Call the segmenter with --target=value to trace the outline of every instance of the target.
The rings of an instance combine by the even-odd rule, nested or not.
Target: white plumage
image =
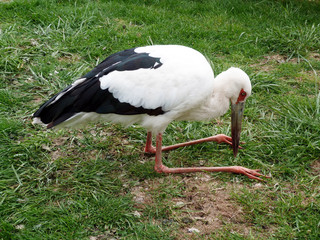
[[[212,69],[202,54],[190,48],[172,45],[174,46],[157,46],[136,48],[135,52],[150,52],[149,56],[153,57],[157,57],[161,56],[160,60],[163,65],[157,69],[140,69],[133,71],[123,71],[125,72],[115,71],[100,78],[102,90],[108,88],[111,93],[122,102],[127,102],[136,107],[153,108],[162,107],[164,111],[169,111],[174,109],[187,100],[184,96],[190,96],[194,100],[189,104],[200,102],[199,95],[207,91],[209,87],[211,90],[214,77]]]
[[[197,51],[188,47],[175,45],[156,45],[125,50],[111,55],[90,72],[79,79],[45,103],[40,108],[34,115],[35,123],[43,122],[49,127],[77,127],[89,121],[110,121],[127,125],[138,123],[148,130],[148,137],[146,151],[156,153],[156,171],[161,172],[183,172],[187,169],[168,171],[161,161],[161,151],[175,148],[179,146],[161,148],[162,134],[170,122],[177,120],[205,120],[215,118],[227,112],[231,101],[233,113],[233,145],[235,156],[238,150],[242,117],[245,99],[251,95],[251,84],[248,75],[239,68],[230,68],[215,78],[211,66],[205,57]],[[215,136],[209,141],[226,142],[230,144],[231,138],[224,135],[219,137]],[[157,147],[153,148],[151,144],[151,132],[157,135]],[[249,173],[242,173],[252,178],[259,179],[260,174],[253,170]],[[193,168],[194,171],[217,171],[213,168],[209,169]],[[233,172],[240,172],[232,169]]]

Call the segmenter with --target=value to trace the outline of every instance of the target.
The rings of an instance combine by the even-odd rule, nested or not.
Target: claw
[[[254,169],[254,170],[242,167],[236,167],[234,171],[236,173],[242,174],[245,175],[251,179],[253,179],[261,181],[266,181],[262,179],[260,178],[259,177],[259,176],[263,177],[270,178],[270,176],[266,176],[258,172],[262,171],[259,169]]]
[[[232,145],[232,138],[226,135],[222,134],[217,134],[219,135],[213,136],[217,139],[215,141],[218,143],[226,143],[230,145],[231,147]],[[240,144],[245,144],[245,142],[240,142]],[[243,149],[243,147],[239,146],[239,149]]]

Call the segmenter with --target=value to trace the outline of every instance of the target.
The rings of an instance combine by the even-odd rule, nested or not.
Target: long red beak
[[[236,103],[231,105],[231,111],[232,109],[231,118],[231,125],[232,141],[232,145],[234,156],[235,157],[236,157],[238,152],[240,139],[241,127],[244,109],[245,102],[243,101]]]

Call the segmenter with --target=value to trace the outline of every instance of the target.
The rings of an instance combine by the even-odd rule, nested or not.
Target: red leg
[[[223,134],[218,134],[218,135],[200,139],[182,143],[172,145],[168,146],[162,147],[162,151],[166,151],[173,150],[178,148],[192,145],[206,142],[210,142],[214,141],[218,143],[226,143],[230,145],[232,145],[232,138],[227,136]],[[152,146],[152,134],[153,133],[149,132],[147,134],[147,139],[146,143],[145,152],[150,153],[156,153],[156,148]],[[242,148],[240,145],[239,148]]]
[[[219,134],[214,136],[191,141],[177,144],[168,146],[162,147],[162,151],[167,151],[175,149],[181,147],[193,145],[206,142],[211,142],[213,141],[219,143],[226,143],[230,145],[232,145],[232,138],[227,136],[223,134]],[[241,148],[243,147],[238,147]]]
[[[152,146],[152,132],[148,132],[147,134],[146,145],[144,151],[147,153],[154,153],[152,154],[156,153],[156,151],[155,147]]]
[[[169,168],[162,164],[162,135],[160,132],[156,137],[156,147],[155,166],[155,170],[159,173],[180,173],[201,172],[229,172],[241,174],[248,176],[249,178],[258,180],[262,181],[264,180],[258,177],[261,176],[269,178],[268,176],[265,176],[259,173],[260,170],[256,169],[257,170],[253,170],[239,166],[221,167],[200,167],[178,168]]]

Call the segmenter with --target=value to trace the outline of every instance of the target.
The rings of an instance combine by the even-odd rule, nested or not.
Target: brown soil
[[[178,223],[180,231],[176,233],[176,239],[192,239],[198,236],[203,239],[217,230],[222,230],[232,226],[233,231],[243,235],[249,235],[252,230],[252,224],[246,221],[244,212],[242,208],[232,197],[232,193],[240,192],[245,186],[238,183],[225,183],[215,180],[210,175],[203,173],[198,173],[192,177],[178,176],[168,176],[165,178],[172,178],[167,183],[178,182],[183,185],[182,197],[174,197],[169,204],[171,208],[176,209],[171,213],[175,216],[172,216],[174,222]],[[163,181],[159,180],[146,180],[132,189],[133,198],[136,203],[136,207],[140,208],[142,212],[146,205],[151,206],[155,204],[152,193],[156,192],[160,185],[163,185]],[[252,190],[265,187],[260,183],[253,185]],[[200,231],[197,233],[191,231]]]

